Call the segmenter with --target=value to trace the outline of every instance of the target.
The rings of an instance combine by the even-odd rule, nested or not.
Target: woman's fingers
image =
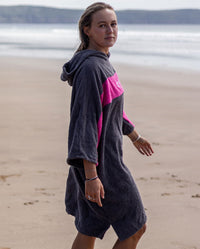
[[[101,197],[100,196],[100,192],[96,200],[95,201],[101,208],[102,206]]]
[[[86,198],[89,200],[89,201],[97,203],[101,208],[102,206],[101,197],[100,196],[100,192],[98,195],[93,197],[89,195],[88,194]]]
[[[142,149],[145,155],[150,156],[152,153],[149,147],[148,146],[144,146]]]
[[[140,153],[143,155],[151,156],[154,152],[149,142],[146,140],[142,138],[141,138],[136,142],[134,144]]]
[[[96,180],[88,182],[86,182],[85,189],[86,189],[85,194],[85,196],[89,201],[97,203],[101,208],[102,206],[101,198],[104,199],[105,194],[103,186],[100,180],[101,179],[96,179]]]
[[[153,155],[152,154],[151,150],[147,147],[143,147],[142,150],[145,155],[149,156]]]
[[[100,195],[103,200],[105,197],[105,193],[103,185],[102,184],[100,191]]]

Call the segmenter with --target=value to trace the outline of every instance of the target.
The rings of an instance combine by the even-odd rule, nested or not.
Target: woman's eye
[[[99,28],[100,27],[101,28],[105,28],[107,25],[105,24],[100,24]],[[111,26],[112,27],[116,27],[117,25],[117,23],[111,23],[110,27]],[[109,26],[110,25],[108,25],[108,26]]]

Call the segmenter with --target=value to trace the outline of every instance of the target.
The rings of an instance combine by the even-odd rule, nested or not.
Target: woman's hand
[[[150,143],[144,138],[142,137],[134,130],[133,132],[128,135],[128,136],[131,140],[134,145],[141,154],[144,155],[151,156],[154,152],[152,148]]]
[[[135,142],[133,142],[134,145],[141,154],[144,155],[151,156],[154,152],[150,144],[145,138],[141,137]]]
[[[89,181],[85,181],[85,196],[88,200],[92,202],[96,202],[101,208],[102,206],[101,198],[104,199],[104,189],[103,185],[98,177],[97,179]]]
[[[98,177],[97,174],[96,165],[93,163],[86,160],[83,160],[84,166],[85,175],[86,179],[92,179],[94,180],[86,180],[85,183],[85,196],[89,201],[96,202],[101,208],[102,206],[101,198],[104,199],[105,194],[103,185],[101,181]],[[94,177],[95,179],[93,179]]]

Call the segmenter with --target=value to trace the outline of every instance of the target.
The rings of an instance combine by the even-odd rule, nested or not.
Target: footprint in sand
[[[13,174],[9,175],[0,175],[0,181],[1,179],[4,183],[6,181],[8,177],[12,177],[17,176],[18,177],[22,175],[19,174]],[[1,249],[1,248],[0,247],[0,249]]]
[[[178,179],[177,178],[176,182],[180,183],[184,181],[180,179]]]
[[[4,247],[0,247],[0,249],[10,249],[12,248]]]
[[[148,179],[143,177],[139,177],[141,178],[137,178],[139,179],[137,180],[148,181]]]
[[[153,162],[149,163],[149,165],[157,166],[161,165],[161,162]]]
[[[42,195],[51,196],[56,196],[54,195],[56,194],[52,193],[41,192]]]
[[[168,193],[162,193],[161,196],[170,196],[172,194]]]
[[[158,177],[152,177],[149,179],[154,180],[160,180],[160,178]]]
[[[35,188],[36,191],[45,191],[47,189],[43,188]]]
[[[161,144],[157,142],[152,142],[152,145],[157,146],[159,146]]]
[[[24,205],[32,205],[40,201],[38,200],[33,201],[25,202]],[[0,247],[0,249],[1,249],[1,248]]]
[[[182,249],[199,249],[195,246],[192,246],[183,244],[178,242],[173,242],[170,244],[177,246]]]
[[[200,194],[196,194],[194,195],[190,196],[193,198],[200,198]]]
[[[180,185],[177,187],[182,188],[186,188],[188,186],[186,185]]]
[[[35,191],[41,191],[42,196],[43,195],[50,196],[56,196],[54,195],[56,194],[52,193],[43,192],[47,189],[44,188],[35,188]]]

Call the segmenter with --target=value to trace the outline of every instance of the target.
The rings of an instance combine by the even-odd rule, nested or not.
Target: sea
[[[200,71],[200,25],[137,25],[119,24],[119,28],[118,39],[115,45],[110,49],[111,55],[110,60],[113,62],[143,66],[147,66],[154,67],[174,69]],[[79,44],[79,38],[78,29],[76,24],[0,24],[0,56],[29,57],[56,59],[70,59],[77,48]]]

